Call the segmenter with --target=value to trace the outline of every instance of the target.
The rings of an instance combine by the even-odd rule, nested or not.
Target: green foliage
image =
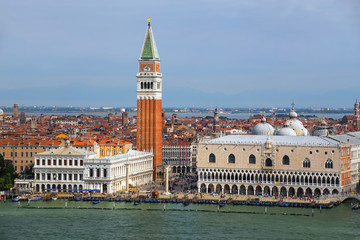
[[[0,190],[8,190],[13,186],[14,182],[14,180],[17,176],[17,174],[14,167],[11,163],[7,164],[6,163],[2,155],[0,153]]]

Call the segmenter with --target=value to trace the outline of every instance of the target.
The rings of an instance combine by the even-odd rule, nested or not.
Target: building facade
[[[85,163],[85,171],[84,178],[86,189],[98,189],[102,192],[107,193],[111,193],[128,189],[127,188],[127,184],[134,187],[143,185],[152,181],[153,171],[153,157],[152,153],[133,150],[129,150],[126,154],[120,154],[114,156],[88,159]]]
[[[20,140],[4,139],[0,139],[0,155],[1,153],[6,160],[11,160],[17,173],[20,173],[34,164],[34,156],[39,153],[58,148],[65,145],[64,140],[57,138],[53,139],[49,138],[47,139],[30,139]],[[95,142],[99,150],[100,157],[110,156],[128,152],[134,146],[130,142],[120,139],[112,138],[100,139],[96,140],[92,139],[90,140],[86,140],[79,138],[75,138],[70,141],[71,146],[78,149],[86,150],[90,151],[94,151]]]
[[[351,185],[350,162],[350,148],[348,144],[344,144],[325,137],[303,136],[272,136],[250,135],[234,135],[201,142],[199,144],[197,165],[198,179],[198,191],[209,193],[213,192],[249,195],[292,196],[334,194],[349,191]]]
[[[173,175],[174,174],[187,174],[191,172],[192,161],[191,150],[191,145],[188,143],[184,144],[179,144],[163,145],[163,155],[162,153],[163,160],[163,165],[168,165],[171,167]]]
[[[35,178],[33,186],[36,192],[44,192],[50,189],[58,191],[73,191],[96,190],[102,193],[112,193],[122,190],[126,190],[129,185],[134,186],[138,186],[151,182],[153,173],[153,157],[152,153],[129,150],[126,154],[121,153],[112,156],[102,157],[99,156],[99,149],[95,144],[94,148],[95,152],[91,152],[86,150],[74,148],[70,146],[70,142],[67,140],[65,146],[47,151],[36,155],[34,170]]]
[[[40,153],[35,156],[34,174],[35,178],[35,192],[43,192],[52,189],[60,191],[62,190],[66,191],[77,190],[81,191],[85,189],[84,174],[85,169],[84,162],[88,159],[97,155],[93,152],[80,149],[76,149],[70,146],[70,142],[68,140],[65,146]]]
[[[343,172],[344,176],[344,182],[346,177],[346,181],[350,181],[351,186],[349,191],[354,192],[358,192],[359,190],[359,183],[360,177],[359,179],[360,165],[360,132],[351,132],[346,134],[334,135],[328,137],[343,144],[349,144],[350,148],[350,165],[348,162],[349,160],[347,154],[343,153],[343,161],[342,166],[343,170],[347,170]],[[349,175],[351,175],[350,179]]]
[[[139,71],[137,74],[137,150],[142,151],[153,152],[154,156],[153,167],[154,172],[153,174],[154,180],[156,176],[155,172],[156,166],[161,165],[162,161],[162,75],[160,71],[160,60],[149,19],[148,26],[139,61]]]

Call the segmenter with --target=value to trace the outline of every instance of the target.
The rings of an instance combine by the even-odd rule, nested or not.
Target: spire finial
[[[294,106],[295,106],[294,100],[292,100],[292,105],[291,103],[292,107],[292,110],[294,110]]]
[[[149,16],[148,18],[148,24],[150,27],[150,22],[151,18]]]

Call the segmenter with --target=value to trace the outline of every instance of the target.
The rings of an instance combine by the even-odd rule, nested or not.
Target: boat
[[[359,209],[359,204],[352,204],[352,210],[356,210]]]
[[[185,206],[187,206],[191,203],[187,202],[183,202],[184,207]]]
[[[136,201],[134,201],[134,205],[139,205],[140,203]]]
[[[93,204],[97,204],[101,202],[102,201],[97,200],[99,201],[93,201]]]
[[[14,197],[16,198],[12,199],[12,202],[19,202],[20,200],[20,198],[18,197]]]

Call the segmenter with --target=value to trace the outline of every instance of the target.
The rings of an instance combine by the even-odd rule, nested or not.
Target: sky
[[[293,99],[298,107],[352,107],[356,98],[360,98],[360,1],[356,0],[221,0],[185,0],[179,1],[157,0],[148,1],[90,0],[31,0],[0,0],[0,106],[9,106],[15,103],[28,106],[36,105],[47,106],[102,106],[125,107],[136,106],[136,74],[138,70],[138,61],[147,26],[147,17],[151,16],[151,22],[161,61],[161,71],[163,75],[163,107],[289,107]]]

